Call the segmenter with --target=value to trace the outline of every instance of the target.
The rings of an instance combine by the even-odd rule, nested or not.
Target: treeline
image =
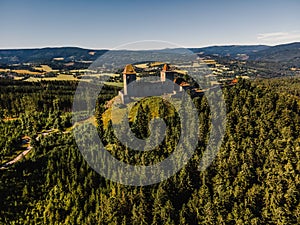
[[[200,124],[199,128],[201,137],[194,155],[187,165],[169,179],[158,184],[141,187],[131,187],[112,182],[102,177],[89,167],[78,149],[72,134],[60,132],[47,135],[35,142],[33,152],[29,158],[18,163],[6,171],[0,171],[0,198],[4,201],[0,206],[1,217],[0,222],[6,224],[252,224],[300,224],[300,172],[300,139],[299,86],[293,85],[294,92],[283,87],[298,82],[298,78],[291,79],[260,80],[254,81],[239,80],[237,85],[223,89],[227,107],[227,124],[224,140],[215,160],[205,172],[199,172],[198,167],[208,137],[210,112],[205,96],[193,99],[198,108]],[[109,148],[110,153],[124,162],[140,162],[146,164],[163,160],[173,151],[177,139],[178,131],[169,131],[163,143],[159,148],[141,155],[124,148],[115,137],[110,123],[105,127],[98,114],[99,132],[104,142]],[[131,129],[142,138],[147,137],[149,131],[145,126],[153,114],[147,106],[152,100],[146,100],[135,106],[135,117],[131,122]],[[166,122],[170,129],[178,127],[178,116],[168,104],[160,101],[159,114]],[[56,108],[46,104],[47,108],[41,112],[52,110],[60,114],[63,108]],[[105,101],[102,99],[98,101],[99,112],[103,112]],[[16,107],[8,112],[15,113],[22,110]],[[61,131],[67,128],[62,126]],[[52,92],[48,89],[47,94]]]

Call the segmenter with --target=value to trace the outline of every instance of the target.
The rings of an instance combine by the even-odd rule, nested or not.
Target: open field
[[[13,72],[20,74],[37,75],[42,73],[40,72],[35,72],[27,70],[10,70]]]
[[[51,77],[41,78],[31,77],[25,80],[25,81],[30,82],[38,82],[43,80],[44,81],[55,81],[59,80],[57,81],[68,80],[66,81],[79,80],[71,75],[67,75],[61,74],[56,77]]]
[[[42,74],[42,72],[35,72],[27,70],[16,70],[4,69],[0,69],[0,72],[14,72],[18,74],[27,75],[33,75]]]
[[[123,83],[119,82],[104,82],[105,85],[114,86],[123,88],[121,87],[123,87]]]
[[[30,77],[27,79],[23,81],[30,82],[38,82],[42,80],[42,78]]]
[[[41,65],[37,67],[34,67],[35,70],[38,70],[42,72],[56,72],[59,70],[53,70],[50,66],[46,65]]]
[[[77,69],[75,70],[70,70],[71,73],[88,73],[86,74],[97,72],[92,70],[86,69]]]
[[[72,80],[79,80],[71,75],[60,74],[56,77],[50,77],[42,78],[42,80],[50,81],[53,80],[53,81],[56,80],[69,80],[67,81]]]
[[[51,77],[41,78],[31,77],[25,80],[25,81],[32,82],[38,82],[43,80],[44,81],[63,81],[61,80],[72,81],[79,80],[71,75],[70,75],[61,74],[56,77]],[[120,87],[123,87],[123,83],[117,82],[105,82],[105,85]],[[87,82],[91,82],[94,80],[90,79],[80,79],[81,82],[82,81]]]
[[[119,74],[111,73],[85,73],[87,74],[83,74],[82,76],[84,79],[84,76],[96,78],[107,77],[107,76],[112,77],[116,77],[120,76]]]
[[[166,63],[162,62],[154,62],[150,64],[151,67],[155,67],[158,66],[163,65]]]
[[[9,69],[0,69],[0,72],[9,72],[11,70]]]
[[[20,77],[14,76],[14,80],[20,80],[24,79],[24,77]]]
[[[141,64],[136,64],[135,67],[143,69],[145,69],[149,67],[148,64],[149,63],[145,63]]]
[[[41,65],[37,67],[32,68],[35,70],[39,70],[37,71],[33,71],[22,69],[10,70],[12,69],[0,69],[0,72],[12,72],[22,75],[38,75],[50,72],[58,72],[58,70],[53,70],[50,66],[46,65]]]

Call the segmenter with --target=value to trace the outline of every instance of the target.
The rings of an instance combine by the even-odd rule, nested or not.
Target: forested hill
[[[62,47],[60,48],[52,48],[30,49],[18,49],[4,50],[0,50],[0,63],[4,64],[21,63],[48,63],[54,61],[61,61],[65,62],[76,61],[94,61],[100,56],[108,50],[99,50],[85,49],[74,47]]]
[[[236,45],[228,46],[215,46],[203,48],[198,48],[190,49],[196,53],[200,53],[203,55],[217,55],[222,57],[227,56],[225,57],[240,59],[255,61],[278,62],[294,66],[300,67],[300,41],[295,43],[285,44],[274,46],[257,45],[243,46]]]
[[[280,45],[272,47],[259,51],[254,54],[250,54],[250,59],[253,60],[265,61],[278,62],[283,62],[291,64],[298,64],[300,67],[300,42],[296,43],[295,43]]]
[[[247,54],[247,55],[255,53],[263,50],[267,50],[270,46],[262,45],[244,45],[246,46],[240,45],[231,45],[227,46],[212,46],[201,48],[191,48],[190,50],[196,53],[201,53],[205,55],[212,55],[227,56],[236,57],[240,54]]]
[[[210,111],[206,97],[202,96],[192,99],[199,112],[199,127],[200,139],[194,155],[187,165],[167,180],[151,186],[137,187],[125,186],[106,179],[95,172],[84,159],[77,146],[71,131],[70,113],[76,82],[28,82],[25,87],[23,82],[4,80],[0,82],[0,147],[0,159],[4,162],[18,151],[21,138],[26,135],[32,137],[32,151],[21,161],[4,170],[0,170],[0,224],[164,224],[245,224],[249,225],[270,224],[300,224],[300,82],[299,78],[282,78],[249,81],[240,79],[235,86],[224,87],[223,91],[227,107],[227,123],[225,137],[216,157],[208,169],[202,172],[198,170],[199,162],[205,149],[209,126]],[[166,133],[166,138],[159,148],[154,151],[137,152],[123,147],[115,137],[111,126],[103,127],[101,116],[105,109],[105,102],[117,94],[118,90],[112,87],[105,87],[105,93],[97,101],[96,115],[99,133],[109,152],[120,160],[126,162],[136,161],[140,163],[159,162],[165,159],[173,150],[172,146],[176,143],[176,130]],[[132,129],[139,133],[151,119],[147,113],[146,101],[137,106],[136,116],[131,125]],[[161,102],[158,113],[171,128],[179,122],[168,114],[168,107]],[[51,130],[46,136],[44,130]]]
[[[204,56],[208,55],[217,55],[222,57],[226,56],[232,58],[263,61],[279,62],[291,64],[300,67],[300,43],[292,43],[290,44],[278,45],[273,47],[264,45],[242,45],[220,46],[214,46],[199,48],[190,48],[190,50],[196,53],[199,53]],[[67,62],[92,62],[109,50],[99,50],[85,49],[74,47],[62,47],[60,48],[52,48],[28,49],[0,50],[0,64],[36,63],[40,63]]]

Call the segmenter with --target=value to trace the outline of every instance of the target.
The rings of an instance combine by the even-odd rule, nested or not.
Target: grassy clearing
[[[53,70],[50,66],[46,65],[41,65],[38,67],[33,68],[36,70],[38,70],[42,72],[57,72],[57,70]]]
[[[71,81],[75,80],[79,80],[76,78],[72,76],[74,75],[70,75],[60,74],[56,77],[50,77],[42,78],[42,80],[47,81],[51,81],[60,80],[58,81],[65,80]]]
[[[23,77],[16,77],[15,75],[14,80],[21,80],[25,78]]]
[[[14,72],[18,74],[31,75],[38,75],[42,73],[40,72],[35,72],[27,70],[12,70],[12,72]]]
[[[80,69],[76,70],[70,70],[71,73],[85,73],[89,74],[95,72],[93,70],[85,69]]]
[[[30,77],[27,79],[23,81],[30,82],[39,82],[43,79],[42,78]]]
[[[0,69],[0,72],[9,72],[11,70],[9,69]]]
[[[122,88],[123,87],[123,83],[119,82],[104,82],[105,85],[112,86],[121,87]]]
[[[65,128],[65,132],[70,132],[76,127],[82,125],[86,123],[90,123],[96,127],[97,127],[97,122],[95,116],[91,116],[91,117],[85,120],[80,121],[75,123],[73,126],[66,129]]]
[[[0,72],[14,72],[21,75],[35,75],[42,74],[42,72],[35,72],[27,70],[16,70],[4,69],[0,69]]]
[[[41,78],[31,77],[25,80],[25,81],[30,82],[39,82],[43,80],[44,81],[64,81],[62,80],[69,81],[79,80],[71,75],[69,75],[61,74],[56,77],[51,77]]]
[[[112,112],[112,108],[108,108],[102,115],[102,119],[104,127],[107,128],[109,121],[112,120],[115,122],[113,123],[117,123],[117,124],[121,122],[122,116],[126,111],[126,108],[115,108],[114,111],[113,116],[111,112]],[[114,116],[113,118],[111,117]]]
[[[136,64],[135,67],[139,68],[144,69],[148,68],[148,63],[143,63],[145,64]]]
[[[103,73],[105,74],[100,74],[100,76],[106,76],[115,77],[119,77],[120,75],[121,74],[109,73]]]
[[[176,113],[176,109],[171,105],[173,104],[159,97],[148,97],[143,99],[140,99],[140,102],[138,98],[135,99],[139,102],[137,103],[133,102],[128,104],[127,107],[132,110],[130,110],[128,117],[129,122],[134,122],[135,119],[140,105],[142,105],[144,109],[145,109],[147,105],[150,111],[151,117],[152,118],[158,118],[161,113],[161,106],[164,105],[166,110],[164,115],[169,117],[173,117]],[[113,120],[115,124],[116,123],[120,123],[123,115],[126,113],[127,108],[119,107],[115,106],[113,110],[114,110],[113,115],[112,113],[112,109],[111,107],[106,110],[102,115],[102,119],[104,127],[107,127],[110,120]]]

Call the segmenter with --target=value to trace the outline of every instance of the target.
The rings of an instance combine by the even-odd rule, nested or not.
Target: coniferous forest
[[[126,186],[106,179],[94,171],[84,159],[77,147],[72,131],[72,103],[77,84],[75,81],[56,81],[28,82],[5,80],[0,80],[0,159],[1,165],[14,158],[30,145],[31,150],[22,160],[0,169],[0,224],[252,224],[300,224],[300,78],[275,78],[273,79],[239,80],[235,86],[224,86],[222,90],[226,101],[227,122],[225,135],[220,149],[212,164],[203,172],[198,170],[199,161],[203,153],[208,136],[210,111],[205,95],[192,99],[199,112],[200,130],[200,140],[192,159],[177,173],[168,179],[159,183],[147,186]],[[118,87],[106,86],[97,102],[95,118],[98,132],[111,154],[117,158],[127,163],[138,161],[143,164],[160,162],[172,152],[178,138],[176,129],[169,132],[160,147],[144,154],[137,154],[126,148],[115,138],[111,121],[104,121],[101,116],[105,113],[108,101],[118,94]],[[131,128],[138,138],[146,138],[149,132],[148,123],[153,113],[147,105],[152,104],[152,99],[145,99],[136,105],[131,116]],[[176,128],[178,120],[176,112],[165,101],[157,101],[160,105],[157,113],[164,119],[169,127]],[[30,138],[29,143],[24,143],[24,137]]]

